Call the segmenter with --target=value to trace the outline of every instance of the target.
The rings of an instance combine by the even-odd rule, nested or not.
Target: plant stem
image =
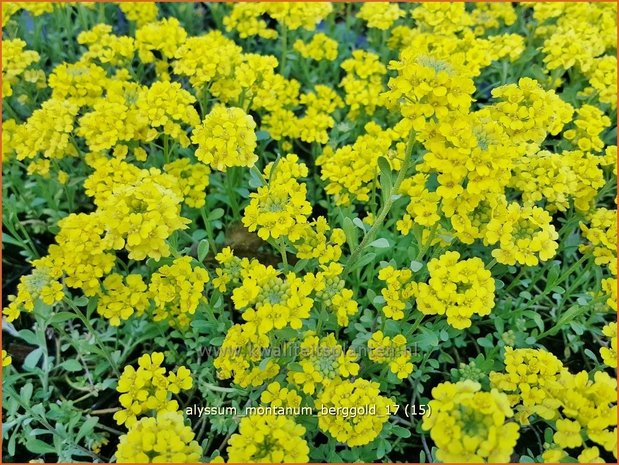
[[[344,273],[348,272],[353,264],[357,261],[360,255],[371,241],[382,226],[394,202],[393,195],[389,195],[386,199],[373,224],[368,232],[364,236],[361,242],[351,254],[346,264]],[[401,168],[393,185],[392,193],[396,193],[399,187],[405,178],[408,170],[411,165],[412,157],[412,153],[415,143],[415,131],[411,130],[408,140],[405,156]]]
[[[70,299],[66,298],[64,300],[71,308],[76,314],[80,320],[86,327],[93,336],[96,343],[99,347],[102,352],[110,365],[116,376],[120,377],[120,372],[116,364],[111,357],[99,337],[98,334],[88,319]]]
[[[278,239],[279,250],[282,257],[282,261],[284,266],[284,269],[287,271],[289,267],[287,258],[286,243],[284,238],[283,236]]]

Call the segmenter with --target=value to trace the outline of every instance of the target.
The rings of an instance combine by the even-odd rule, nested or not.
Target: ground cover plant
[[[2,449],[4,461],[89,462],[617,462],[616,208],[617,12],[614,3],[62,3],[2,3],[2,238],[3,292]]]

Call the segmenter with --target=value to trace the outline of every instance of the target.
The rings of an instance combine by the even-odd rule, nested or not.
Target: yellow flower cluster
[[[291,418],[273,415],[254,415],[243,417],[239,424],[239,432],[231,436],[228,442],[227,451],[229,455],[228,463],[307,463],[309,459],[309,446],[303,437],[306,431],[304,427],[298,424]]]
[[[214,170],[225,171],[232,166],[253,166],[258,158],[254,152],[256,147],[256,137],[254,132],[255,124],[253,118],[245,113],[242,109],[220,105],[216,105],[204,119],[201,125],[194,129],[191,141],[199,146],[195,153],[197,158],[203,163],[211,166]]]
[[[338,261],[342,254],[341,246],[345,243],[346,239],[344,232],[341,228],[331,228],[328,223],[325,217],[320,216],[310,223],[305,223],[299,234],[299,238],[294,243],[297,253],[297,257],[308,260],[313,258],[318,259],[319,263],[324,264]]]
[[[592,381],[586,371],[575,374],[570,373],[554,355],[541,349],[514,349],[507,347],[505,355],[505,372],[491,372],[490,377],[491,385],[508,394],[511,406],[518,412],[514,418],[522,425],[528,425],[532,416],[538,416],[549,422],[553,422],[556,431],[553,437],[556,445],[554,454],[564,455],[563,448],[589,447],[588,442],[592,442],[617,456],[616,415],[617,391],[617,381],[602,370],[595,372]]]
[[[423,31],[433,32],[440,31],[441,33],[448,34],[458,32],[471,25],[472,20],[465,8],[465,4],[461,3],[424,3],[412,11],[412,16],[415,20],[419,28]]]
[[[358,304],[353,298],[353,291],[345,287],[346,283],[342,278],[343,266],[337,263],[330,263],[329,265],[323,266],[323,270],[315,274],[310,273],[305,276],[305,280],[314,292],[314,301],[336,315],[338,326],[347,327],[349,323],[349,318],[356,314],[358,310]]]
[[[187,76],[192,86],[198,91],[213,81],[217,82],[230,77],[234,66],[240,63],[242,49],[231,40],[227,38],[219,31],[212,31],[202,36],[188,38],[176,51],[173,66],[174,72],[179,75]]]
[[[146,24],[156,21],[158,14],[158,9],[156,3],[140,2],[118,2],[119,7],[129,21],[135,22],[137,27],[140,27]]]
[[[337,205],[348,205],[355,201],[368,202],[373,188],[376,187],[379,169],[378,160],[381,156],[387,159],[394,169],[399,169],[404,156],[405,144],[402,140],[407,136],[408,131],[404,131],[405,125],[399,124],[393,128],[383,129],[377,123],[371,122],[365,125],[365,133],[357,138],[353,144],[343,146],[335,150],[328,145],[317,159],[316,164],[321,167],[321,178],[327,182],[325,190],[333,199]]]
[[[515,143],[531,142],[538,145],[545,139],[548,134],[557,135],[562,129],[564,125],[571,121],[574,107],[563,101],[553,90],[545,91],[539,82],[530,78],[524,77],[519,79],[518,83],[505,85],[492,90],[492,96],[500,101],[490,107],[490,115],[503,126],[509,137]]]
[[[589,80],[590,88],[584,90],[597,95],[598,99],[601,103],[608,104],[614,111],[617,107],[617,57],[612,55],[606,55],[602,57],[595,59],[594,63],[590,69],[586,74]]]
[[[124,424],[130,428],[138,425],[138,418],[153,412],[157,414],[165,412],[176,412],[178,408],[178,401],[170,399],[170,394],[177,394],[182,390],[189,390],[193,384],[190,371],[182,365],[175,371],[167,372],[166,368],[162,366],[164,359],[163,353],[154,352],[150,354],[144,354],[138,360],[138,366],[137,370],[131,365],[126,365],[118,381],[117,391],[122,394],[118,398],[123,408],[114,414],[114,418],[119,425]]]
[[[298,277],[293,273],[288,273],[284,280],[279,276],[280,272],[272,267],[253,262],[242,271],[243,280],[240,286],[234,289],[232,299],[236,309],[243,311],[244,331],[257,337],[265,337],[272,329],[281,329],[288,326],[299,330],[302,326],[302,320],[307,318],[314,302],[309,296],[313,288],[303,279]]]
[[[75,105],[79,107],[92,106],[103,94],[107,79],[107,75],[105,70],[95,64],[84,61],[70,64],[63,63],[54,68],[48,79],[49,86],[52,90],[52,98],[56,100]]]
[[[353,381],[349,380],[334,381],[328,384],[316,400],[316,407],[318,411],[318,425],[322,430],[327,432],[338,441],[342,442],[351,447],[368,444],[378,436],[389,417],[389,412],[394,410],[395,404],[392,400],[380,395],[378,383],[359,378]],[[354,409],[358,410],[356,416],[349,415]]]
[[[300,349],[301,358],[300,363],[300,370],[289,370],[288,375],[288,381],[299,387],[305,394],[313,394],[322,388],[324,393],[332,384],[336,384],[343,379],[358,375],[360,366],[357,362],[358,356],[353,349],[344,350],[342,346],[338,343],[333,332],[322,338],[317,336],[312,332],[307,332],[301,342]]]
[[[108,64],[114,66],[127,66],[134,57],[136,50],[134,38],[127,36],[117,36],[112,33],[112,27],[107,24],[98,24],[91,29],[80,33],[77,38],[77,42],[86,46],[88,50],[81,56],[81,61],[99,63],[104,66]]]
[[[587,72],[593,65],[595,58],[616,47],[616,39],[613,40],[613,32],[616,25],[616,6],[591,3],[573,4],[566,3],[559,6],[549,15],[545,14],[543,7],[534,5],[535,14],[541,25],[536,29],[536,34],[544,39],[542,51],[545,55],[544,62],[548,70],[553,70],[559,68],[566,70],[572,67],[576,67],[583,72]]]
[[[591,252],[595,258],[595,264],[602,266],[607,266],[613,276],[617,277],[617,211],[604,208],[598,208],[591,216],[589,220],[589,225],[582,223],[579,225],[588,244],[580,244],[580,252]]]
[[[213,286],[221,292],[226,292],[229,286],[232,287],[238,287],[241,281],[242,269],[246,268],[250,263],[247,258],[242,259],[238,257],[234,256],[232,249],[229,247],[224,247],[215,257],[215,258],[219,265],[215,270],[216,277],[213,280]]]
[[[566,162],[567,157],[560,154],[543,150],[531,155],[526,155],[516,161],[514,165],[514,174],[510,181],[510,185],[522,192],[523,202],[532,205],[545,199],[545,209],[551,212],[564,211],[569,208],[571,196],[575,194],[577,185],[577,175]]]
[[[372,114],[380,107],[384,105],[385,100],[382,94],[384,87],[383,79],[387,72],[385,65],[381,62],[377,54],[363,50],[353,50],[352,57],[343,61],[341,65],[346,74],[340,82],[339,86],[344,89],[345,94],[344,101],[350,107],[348,116],[353,119],[363,112],[367,114]]]
[[[262,17],[264,13],[263,3],[238,3],[233,6],[231,11],[223,20],[223,24],[228,32],[235,31],[238,33],[239,37],[243,39],[254,36],[257,36],[268,39],[274,39],[278,36],[276,29],[269,29],[267,23]]]
[[[571,129],[564,132],[564,138],[570,141],[582,151],[592,151],[599,152],[604,149],[604,144],[599,136],[611,123],[610,119],[597,107],[590,105],[584,105],[575,111],[577,115],[574,121],[575,129]]]
[[[611,322],[603,327],[603,334],[610,340],[608,341],[609,347],[603,347],[600,349],[600,353],[605,364],[613,368],[617,366],[617,322]]]
[[[99,299],[97,309],[98,313],[109,320],[110,325],[115,326],[119,326],[122,320],[126,320],[135,313],[141,315],[145,312],[149,305],[147,287],[143,280],[142,276],[135,274],[130,274],[123,279],[122,275],[114,273],[107,276],[103,281],[102,288],[99,292]]]
[[[187,158],[181,158],[163,166],[164,171],[177,179],[180,190],[184,198],[184,203],[189,206],[195,208],[201,208],[205,205],[206,199],[206,194],[205,190],[209,183],[209,179],[210,169],[203,164],[193,163]]]
[[[378,278],[386,284],[381,293],[385,301],[385,306],[381,309],[386,317],[395,320],[402,320],[405,316],[406,304],[414,298],[417,294],[417,282],[411,281],[413,272],[409,269],[396,270],[391,265],[383,268],[379,271]]]
[[[278,35],[277,30],[269,28],[267,22],[262,16],[266,14],[288,29],[294,30],[301,28],[308,30],[314,30],[319,22],[329,14],[333,8],[329,2],[315,3],[300,3],[290,2],[286,3],[266,2],[254,3],[240,3],[234,5],[229,15],[224,18],[224,25],[228,31],[236,31],[242,39],[257,35],[267,39],[275,39]]]
[[[186,426],[181,412],[161,411],[154,417],[145,417],[134,424],[126,434],[120,436],[117,450],[115,455],[117,463],[195,463],[199,461],[203,451],[197,441],[193,440],[195,435],[190,426]]]
[[[43,103],[39,109],[35,110],[25,123],[17,128],[16,132],[17,144],[15,148],[16,156],[18,160],[35,158],[39,154],[48,159],[61,159],[67,156],[74,156],[78,154],[71,140],[71,134],[74,129],[75,118],[79,110],[78,106],[63,100],[49,99]]]
[[[509,26],[513,25],[517,20],[517,16],[513,6],[509,3],[495,3],[486,2],[476,5],[475,9],[470,13],[472,21],[475,26],[474,30],[476,35],[482,35],[490,29],[496,29],[502,24]]]
[[[260,4],[262,5],[266,13],[288,29],[294,30],[301,28],[311,31],[315,29],[318,24],[332,12],[333,8],[332,4],[328,2],[306,3],[302,2],[298,3],[294,2],[265,2]]]
[[[306,43],[299,39],[294,42],[293,47],[303,57],[318,61],[324,60],[333,61],[337,58],[338,48],[338,42],[330,38],[324,33],[315,33],[310,41]]]
[[[190,322],[190,316],[194,314],[201,301],[205,301],[204,296],[205,285],[210,279],[207,270],[198,266],[192,267],[192,257],[184,256],[174,260],[171,265],[164,265],[153,274],[149,286],[149,292],[155,304],[153,317],[154,321],[168,320],[172,326],[186,328]]]
[[[59,7],[51,3],[41,2],[6,2],[2,9],[2,27],[6,26],[11,17],[22,10],[28,11],[28,13],[35,17],[40,16],[46,13],[50,13],[54,11],[54,7]]]
[[[368,28],[376,28],[382,30],[386,30],[390,28],[396,20],[405,15],[405,13],[397,4],[384,2],[385,3],[364,3],[361,7],[357,16],[367,22]]]
[[[2,366],[3,368],[12,364],[12,356],[9,355],[6,350],[2,349]]]
[[[235,324],[227,332],[219,353],[214,363],[219,379],[228,379],[233,378],[234,383],[242,387],[252,386],[256,387],[261,385],[267,380],[276,376],[280,370],[280,366],[272,360],[263,363],[263,350],[269,349],[271,345],[268,337],[259,337],[253,332],[245,331],[245,325]]]
[[[136,260],[143,260],[148,257],[159,259],[170,255],[170,247],[166,241],[174,231],[186,228],[190,221],[180,216],[180,203],[182,199],[175,190],[171,189],[170,185],[175,186],[174,178],[167,181],[171,184],[166,186],[160,182],[163,175],[154,169],[149,172],[141,173],[141,178],[134,183],[115,185],[114,193],[99,204],[98,213],[106,231],[106,239],[111,241],[112,248],[117,250],[125,248],[129,253],[129,258]]]
[[[440,119],[451,112],[460,113],[466,113],[472,100],[471,95],[475,89],[472,79],[468,78],[463,70],[462,55],[455,55],[447,59],[439,59],[416,50],[406,48],[400,55],[399,61],[392,61],[389,67],[397,72],[397,76],[390,79],[388,85],[390,90],[387,95],[392,106],[398,106],[402,116],[411,120],[416,131],[424,128],[427,121],[433,117]]]
[[[2,90],[3,98],[10,97],[13,93],[13,86],[22,81],[23,75],[23,81],[36,83],[39,80],[37,71],[27,69],[34,63],[38,62],[40,57],[37,52],[30,50],[25,50],[27,43],[20,39],[15,39],[11,40],[2,40]],[[43,86],[44,84],[44,75],[43,77]]]
[[[297,407],[301,405],[302,398],[299,395],[295,389],[291,389],[281,386],[279,382],[273,382],[268,385],[261,395],[261,401],[274,407],[280,407],[284,406],[289,407]]]
[[[368,342],[369,354],[369,359],[379,363],[388,363],[389,369],[401,379],[407,378],[413,372],[413,365],[411,361],[412,355],[408,349],[406,337],[400,333],[393,337],[385,336],[382,331],[378,331],[372,334],[371,338]]]
[[[53,305],[63,299],[65,295],[62,283],[58,281],[61,276],[61,272],[53,264],[48,258],[45,258],[33,261],[33,271],[29,274],[21,277],[17,287],[17,292],[15,296],[9,296],[9,303],[7,307],[3,309],[3,314],[6,318],[8,322],[12,322],[19,317],[21,311],[33,312],[36,302],[40,300],[47,305]]]
[[[146,116],[151,127],[176,140],[184,147],[189,146],[189,139],[181,123],[194,127],[199,125],[199,116],[193,105],[196,100],[194,96],[182,88],[180,83],[160,82],[155,82],[149,88],[145,89],[137,102],[137,109]]]
[[[137,29],[135,36],[135,40],[140,60],[145,63],[154,63],[158,76],[163,80],[169,80],[170,76],[169,70],[170,62],[174,57],[178,48],[187,38],[187,34],[176,18],[171,17],[155,22],[148,23]]]
[[[518,263],[523,265],[534,266],[555,256],[558,245],[558,234],[552,224],[552,218],[546,210],[533,206],[522,206],[517,203],[510,203],[503,215],[492,218],[488,224],[486,232],[486,241],[490,244],[499,244],[492,252],[492,256],[500,263],[511,265]]]
[[[519,435],[519,424],[508,420],[514,416],[509,404],[508,396],[494,388],[489,392],[481,391],[481,385],[475,381],[465,380],[457,383],[445,382],[432,389],[432,399],[429,404],[431,413],[423,418],[422,429],[428,430],[438,449],[436,453],[437,459],[445,463],[453,462],[476,463],[482,462],[495,463],[508,463]]]
[[[111,248],[111,242],[103,237],[105,231],[100,214],[72,214],[58,222],[60,230],[56,237],[57,244],[49,245],[48,256],[55,266],[65,274],[64,281],[68,287],[80,289],[88,296],[95,295],[100,287],[99,279],[108,274],[112,269],[115,263],[115,255],[107,251]]]
[[[307,176],[308,171],[305,164],[297,164],[298,157],[290,155],[281,161],[281,170],[279,165],[271,164],[264,169],[264,178],[270,180],[268,184],[258,188],[257,192],[250,194],[250,203],[245,209],[242,221],[249,231],[257,231],[258,236],[265,240],[270,238],[277,239],[283,236],[287,237],[292,241],[299,241],[312,209],[311,205],[307,200],[307,188],[305,183],[299,183],[297,178]],[[297,168],[293,168],[296,164]]]
[[[458,329],[464,329],[471,326],[471,317],[475,314],[482,316],[489,314],[494,306],[495,284],[490,272],[485,269],[483,261],[477,257],[461,261],[459,252],[452,251],[445,253],[438,258],[433,259],[428,262],[428,268],[430,276],[428,283],[418,283],[417,304],[420,311],[425,314],[433,314],[446,315],[448,324]]]

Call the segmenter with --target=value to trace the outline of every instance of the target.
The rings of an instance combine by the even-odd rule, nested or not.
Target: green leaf
[[[369,246],[376,248],[389,248],[390,244],[388,240],[384,238],[379,238],[370,243]]]
[[[40,360],[43,355],[43,351],[39,346],[27,355],[23,363],[24,369],[28,370],[32,370],[38,365]]]
[[[73,299],[73,302],[75,306],[80,307],[84,307],[88,304],[89,300],[88,297],[84,296],[83,296]]]
[[[97,417],[89,416],[82,425],[77,435],[77,440],[79,440],[84,437],[85,437],[90,433],[92,432],[95,426],[98,422],[98,418]]]
[[[259,141],[265,140],[270,138],[270,133],[267,131],[263,130],[259,130],[257,131],[256,132],[256,140]]]
[[[437,348],[439,343],[439,339],[435,331],[429,329],[423,326],[419,326],[419,330],[421,333],[417,340],[419,346],[422,350],[426,350],[432,348],[432,349]]]
[[[30,452],[37,454],[50,454],[55,452],[54,447],[32,436],[27,438],[26,447]]]
[[[198,261],[203,262],[208,254],[209,250],[209,243],[208,239],[203,239],[205,240],[200,241],[197,251],[198,255]]]
[[[362,267],[368,264],[373,261],[376,257],[376,254],[372,252],[368,253],[366,253],[353,265],[351,269],[361,268]]]
[[[82,366],[77,360],[73,359],[68,359],[63,362],[60,366],[62,368],[70,372],[75,372],[80,371],[84,368]]]
[[[395,426],[392,428],[392,432],[397,436],[403,438],[409,438],[411,435],[411,431],[408,429],[404,428],[400,426]]]
[[[345,234],[348,245],[352,251],[358,244],[358,233],[355,226],[353,222],[349,217],[344,217],[343,224],[342,228]]]
[[[413,260],[410,264],[410,268],[413,272],[417,272],[422,269],[424,265],[421,262]]]
[[[213,221],[219,219],[223,217],[225,212],[222,208],[217,208],[213,210],[208,214],[207,218],[209,221]]]
[[[70,312],[59,312],[55,314],[49,320],[50,324],[55,324],[64,322],[75,318],[75,314],[74,314]]]
[[[21,399],[24,403],[29,404],[29,402],[32,396],[33,391],[33,387],[32,383],[28,383],[21,387],[20,392],[20,397]]]
[[[9,244],[18,246],[24,248],[23,241],[14,238],[8,234],[3,232],[2,235],[2,243],[5,244]]]
[[[380,172],[380,183],[384,198],[390,197],[393,186],[392,170],[389,163],[386,158],[382,157],[378,157],[378,164]]]

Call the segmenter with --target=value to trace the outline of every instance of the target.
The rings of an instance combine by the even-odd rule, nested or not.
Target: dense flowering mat
[[[2,446],[4,461],[233,462],[450,462],[617,461],[616,201],[617,11],[613,3],[391,3],[64,3],[2,3],[3,317]]]

